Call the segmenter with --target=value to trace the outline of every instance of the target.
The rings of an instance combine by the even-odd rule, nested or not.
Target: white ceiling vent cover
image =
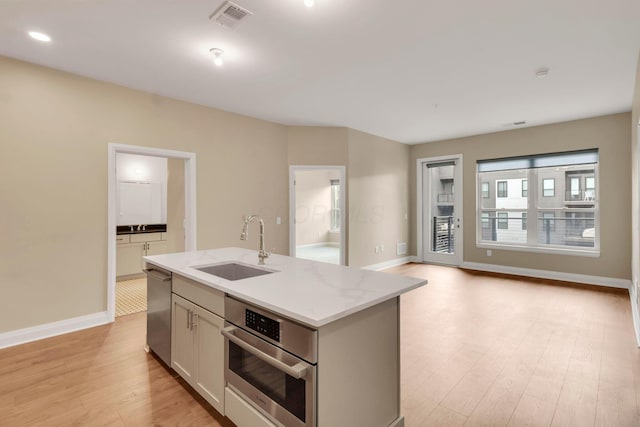
[[[227,28],[234,28],[236,27],[247,18],[253,14],[252,12],[230,1],[226,1],[214,12],[208,18]]]

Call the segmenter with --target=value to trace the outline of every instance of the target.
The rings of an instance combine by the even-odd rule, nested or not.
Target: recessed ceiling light
[[[46,34],[38,32],[32,31],[31,31],[28,33],[30,37],[39,41],[48,42],[52,41],[51,40],[51,37]]]
[[[546,68],[541,68],[537,70],[535,74],[537,78],[543,78],[549,75],[549,69],[545,67]]]
[[[222,49],[216,48],[211,48],[210,51],[214,56],[214,64],[217,66],[222,66],[224,63],[223,57],[224,52]]]
[[[304,3],[307,8],[310,8],[314,6],[314,0],[304,0]]]

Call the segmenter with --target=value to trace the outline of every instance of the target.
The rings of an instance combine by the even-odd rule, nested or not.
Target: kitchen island
[[[148,264],[173,272],[172,336],[172,367],[216,408],[240,426],[361,426],[403,426],[400,410],[399,295],[426,284],[425,280],[274,255],[269,257],[265,266],[259,266],[257,252],[239,248],[219,249],[144,257]],[[269,388],[261,378],[253,382],[252,374],[236,370],[258,389],[256,394],[233,385],[235,358],[244,358],[241,364],[264,363],[263,370],[281,365],[264,356],[262,351],[253,351],[239,339],[240,334],[260,336],[259,344],[279,346],[296,356],[284,343],[289,336],[304,337],[309,351],[299,352],[300,362],[282,368],[286,374],[286,383]],[[237,268],[259,269],[260,275],[237,280],[230,280],[202,271],[231,263]],[[230,307],[243,303],[239,317]],[[273,415],[283,408],[288,409],[282,417]],[[294,392],[297,383],[301,390]],[[244,329],[253,329],[245,334]]]

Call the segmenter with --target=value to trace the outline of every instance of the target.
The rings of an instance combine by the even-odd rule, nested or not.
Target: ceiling
[[[302,0],[235,0],[238,4],[254,13],[233,30],[210,21],[208,16],[224,2],[215,0],[0,0],[0,54],[137,89],[288,125],[344,126],[409,144],[512,129],[514,122],[525,121],[530,126],[626,111],[631,109],[640,41],[640,0],[496,0],[488,1],[466,0],[315,0],[315,7],[307,8]],[[225,65],[216,68],[208,49],[214,47],[225,49]],[[36,42],[26,34],[34,29],[51,35],[51,43]],[[549,68],[548,77],[536,77],[537,69]]]

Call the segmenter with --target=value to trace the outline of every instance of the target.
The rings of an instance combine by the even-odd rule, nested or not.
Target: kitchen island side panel
[[[318,427],[340,426],[361,427],[386,427],[398,421],[401,416],[400,410],[399,296],[319,328],[318,391]]]

